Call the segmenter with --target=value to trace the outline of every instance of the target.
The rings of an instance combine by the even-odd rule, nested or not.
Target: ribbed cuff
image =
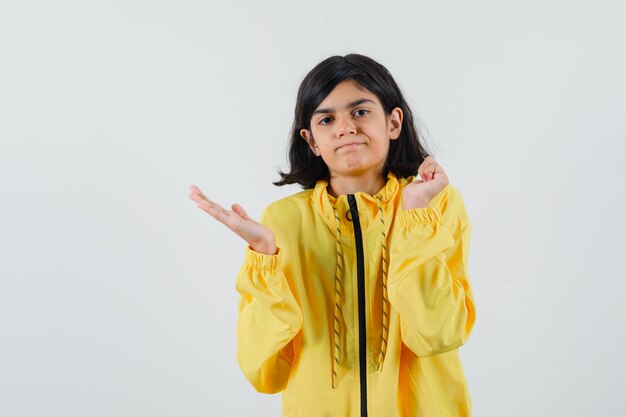
[[[417,224],[435,224],[441,222],[442,214],[439,208],[426,207],[424,208],[414,208],[407,210],[400,211],[398,214],[398,219],[399,223],[402,227],[407,228]]]
[[[248,267],[258,270],[262,270],[275,271],[280,263],[280,258],[282,258],[282,251],[277,246],[277,251],[274,255],[270,255],[254,251],[249,245],[248,245],[244,255],[244,260]]]

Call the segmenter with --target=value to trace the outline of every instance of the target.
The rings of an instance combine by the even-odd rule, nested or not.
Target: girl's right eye
[[[325,122],[323,121],[330,118],[328,117],[326,117],[322,119],[319,121],[319,124],[327,124],[322,122]]]

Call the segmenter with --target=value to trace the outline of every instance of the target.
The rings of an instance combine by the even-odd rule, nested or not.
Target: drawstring
[[[382,372],[382,368],[386,352],[387,345],[389,317],[387,289],[388,261],[388,249],[386,243],[387,242],[385,225],[381,197],[377,195],[378,208],[381,222],[382,240],[382,252],[383,274],[383,312],[382,335],[381,348],[379,358],[378,370]]]
[[[336,227],[336,250],[337,260],[335,283],[334,333],[334,359],[332,362],[332,389],[336,388],[336,383],[338,375],[340,350],[340,335],[339,331],[340,323],[340,308],[342,289],[342,269],[343,261],[341,239],[341,221],[335,206],[333,205]],[[389,315],[389,305],[387,291],[388,259],[389,255],[386,243],[386,229],[382,204],[381,197],[377,195],[378,209],[381,223],[382,241],[383,286],[382,338],[379,359],[378,370],[382,372],[382,367],[384,362],[387,346]]]
[[[332,363],[332,388],[336,388],[337,371],[339,363],[339,355],[340,351],[339,340],[340,340],[339,333],[339,321],[341,293],[341,275],[343,260],[341,242],[341,222],[335,206],[333,204],[333,209],[336,222],[336,252],[337,256],[336,263],[337,261],[335,281],[335,301],[334,324],[334,359]]]

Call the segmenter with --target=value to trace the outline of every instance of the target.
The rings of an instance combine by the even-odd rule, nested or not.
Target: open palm
[[[275,241],[275,237],[272,231],[267,227],[250,218],[246,211],[240,205],[236,203],[231,206],[232,210],[227,210],[211,200],[195,185],[191,185],[190,190],[189,197],[197,203],[197,207],[201,208],[241,237],[256,251],[268,254],[274,254],[276,250]]]

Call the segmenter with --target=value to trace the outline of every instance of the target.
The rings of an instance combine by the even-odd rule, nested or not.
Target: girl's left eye
[[[369,111],[365,109],[358,109],[360,110],[356,110],[355,113],[360,112],[366,112],[365,114],[369,113]]]

